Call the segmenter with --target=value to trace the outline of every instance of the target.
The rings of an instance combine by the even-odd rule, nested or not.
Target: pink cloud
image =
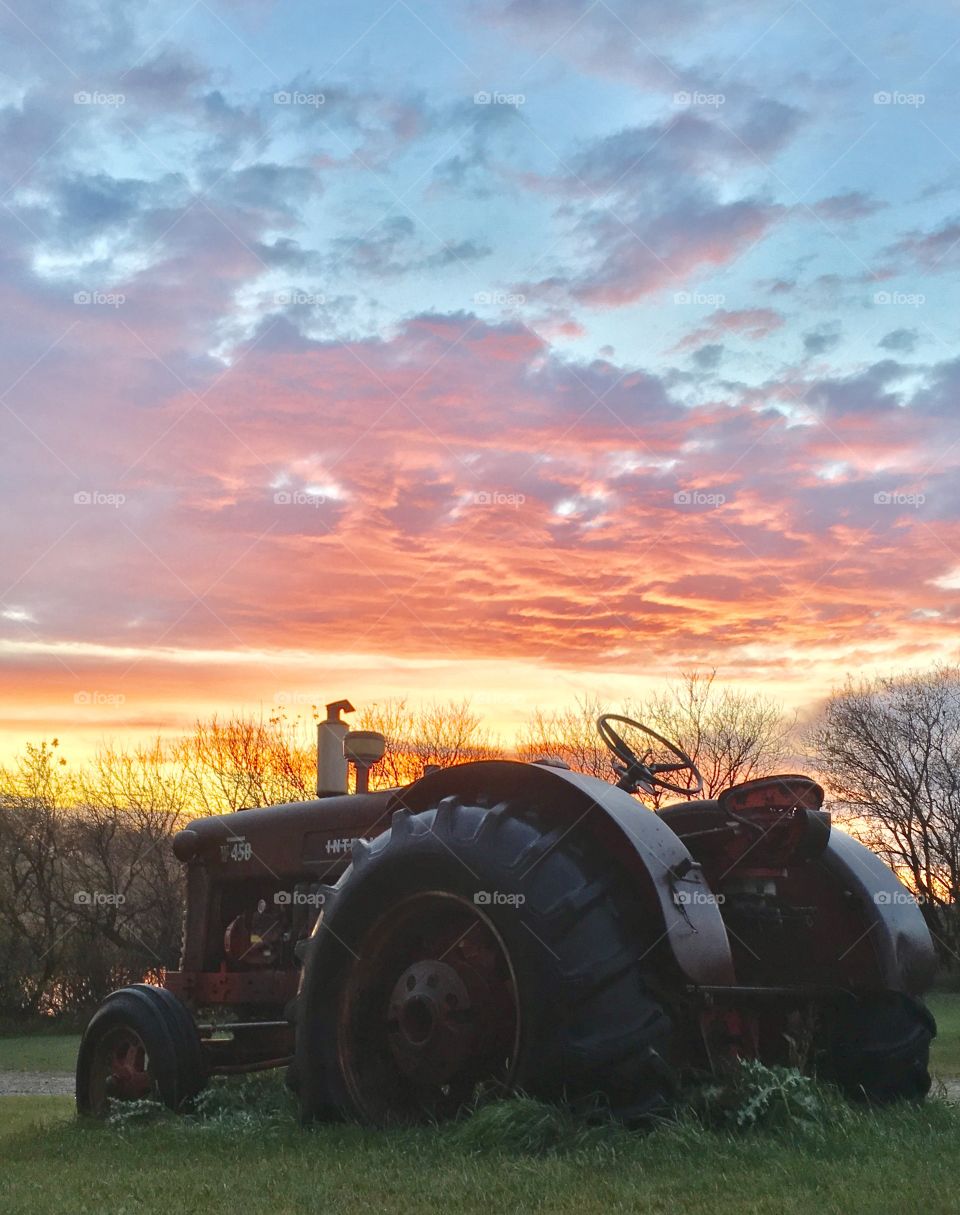
[[[687,335],[677,346],[678,350],[694,348],[704,343],[734,336],[740,336],[749,341],[759,341],[785,326],[785,317],[774,309],[766,308],[756,308],[732,310],[720,308],[709,315],[701,326]]]
[[[30,539],[7,534],[12,567],[25,572],[17,594],[31,609],[39,636],[203,648],[371,648],[408,655],[497,655],[505,662],[538,654],[571,663],[595,663],[598,647],[623,646],[664,667],[706,653],[736,662],[741,647],[769,647],[772,630],[791,648],[820,642],[825,618],[835,647],[862,643],[864,625],[878,644],[890,644],[898,630],[935,634],[946,616],[904,626],[909,608],[949,609],[949,593],[927,584],[944,567],[943,544],[955,541],[955,524],[915,510],[879,509],[874,498],[888,483],[870,468],[877,450],[894,451],[910,422],[902,408],[864,424],[852,413],[802,426],[748,404],[689,409],[674,402],[656,378],[608,363],[569,365],[524,327],[429,315],[414,319],[390,340],[315,344],[296,354],[252,348],[199,403],[186,394],[152,409],[117,409],[106,451],[80,416],[67,423],[56,444],[84,479],[77,483],[25,433],[14,436],[14,451],[41,502]],[[86,483],[126,497],[117,509],[78,509],[72,492]],[[910,571],[891,567],[890,552],[910,534]],[[917,453],[937,446],[936,423],[913,432]],[[846,460],[850,472],[831,482],[813,470]],[[51,555],[30,567],[31,556],[47,547]]]

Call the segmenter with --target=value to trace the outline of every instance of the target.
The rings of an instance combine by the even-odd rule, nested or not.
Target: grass
[[[171,1119],[154,1124],[88,1128],[75,1123],[68,1099],[8,1098],[0,1103],[0,1158],[4,1159],[2,1207],[6,1215],[147,1215],[174,1210],[188,1215],[258,1209],[276,1215],[450,1211],[481,1213],[522,1210],[596,1215],[639,1210],[677,1215],[708,1211],[713,1215],[765,1215],[769,1212],[874,1215],[877,1211],[920,1208],[930,1215],[955,1213],[960,1173],[956,1144],[960,1128],[960,1111],[936,1100],[920,1108],[853,1114],[836,1128],[797,1137],[709,1132],[689,1124],[665,1126],[643,1136],[620,1131],[593,1132],[571,1150],[536,1151],[542,1139],[543,1107],[509,1112],[507,1136],[493,1134],[488,1124],[472,1136],[470,1122],[449,1128],[376,1133],[347,1125],[301,1130],[286,1116],[249,1123],[227,1117],[207,1124]],[[491,1107],[493,1119],[501,1117],[502,1107]]]
[[[0,1071],[21,1071],[74,1072],[80,1039],[78,1034],[43,1034],[39,1035],[22,1035],[0,1036]]]
[[[804,1130],[737,1133],[705,1129],[692,1119],[641,1135],[604,1127],[585,1128],[567,1116],[523,1100],[493,1106],[452,1127],[389,1132],[339,1125],[302,1130],[295,1122],[291,1101],[275,1076],[229,1082],[210,1095],[207,1120],[172,1118],[90,1127],[76,1123],[70,1098],[0,1098],[0,1157],[3,1161],[3,1215],[148,1215],[175,1210],[191,1215],[259,1209],[275,1215],[434,1212],[534,1211],[594,1215],[633,1211],[679,1215],[708,1211],[713,1215],[808,1215],[874,1215],[878,1210],[921,1209],[930,1215],[953,1214],[960,1185],[960,1108],[935,1098],[918,1108],[847,1112],[833,1121]],[[69,1034],[36,1038],[0,1037],[0,1068],[72,1070],[77,1039]],[[942,1075],[960,1075],[960,996],[940,993],[929,1001],[940,1024],[933,1069]]]
[[[938,1035],[931,1047],[931,1071],[938,1076],[960,1076],[960,993],[935,992],[928,997],[927,1002],[937,1021]]]

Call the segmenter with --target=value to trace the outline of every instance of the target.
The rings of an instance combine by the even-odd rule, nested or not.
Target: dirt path
[[[960,1078],[954,1077],[935,1077],[933,1086],[931,1092],[931,1096],[937,1096],[939,1088],[942,1085],[945,1092],[945,1096],[948,1101],[955,1103],[960,1103]]]
[[[75,1082],[73,1074],[60,1072],[36,1072],[0,1071],[0,1096],[25,1095],[62,1095],[73,1096],[75,1089]],[[934,1078],[931,1096],[935,1097],[939,1095],[941,1085],[947,1100],[960,1104],[960,1077]]]
[[[58,1072],[38,1072],[0,1071],[0,1096],[23,1095],[73,1095],[75,1090],[74,1074]]]

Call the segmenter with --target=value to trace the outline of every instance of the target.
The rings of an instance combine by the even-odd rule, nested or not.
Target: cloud
[[[698,369],[708,372],[715,371],[721,363],[724,353],[724,346],[720,344],[709,344],[701,347],[693,353],[691,357],[693,362]]]
[[[395,277],[429,269],[440,269],[450,266],[459,266],[488,257],[492,249],[471,239],[464,239],[443,244],[439,249],[429,252],[417,238],[417,226],[408,215],[394,215],[384,219],[366,234],[358,237],[337,237],[332,243],[332,253],[328,261],[329,268],[341,274],[358,274],[375,278]]]
[[[898,390],[903,369],[890,360],[851,376],[800,384],[783,399],[807,399],[829,424],[792,425],[772,407],[769,386],[752,400],[688,407],[655,374],[610,361],[563,358],[518,321],[492,324],[473,316],[423,313],[386,337],[273,346],[267,338],[238,355],[233,371],[198,386],[202,405],[183,390],[148,411],[122,410],[97,387],[52,429],[39,414],[33,425],[78,475],[69,477],[25,431],[15,434],[7,459],[42,506],[28,540],[4,526],[12,568],[27,569],[29,553],[51,546],[51,558],[28,569],[15,604],[36,618],[30,627],[45,640],[150,645],[164,638],[180,647],[310,648],[321,630],[325,646],[444,656],[539,654],[576,665],[597,662],[598,646],[621,645],[665,666],[712,652],[740,662],[774,661],[770,631],[821,646],[827,619],[834,655],[864,643],[864,614],[880,606],[885,618],[867,630],[878,644],[891,643],[907,610],[942,608],[944,591],[932,585],[918,598],[917,583],[941,574],[949,517],[874,500],[910,480],[903,472],[878,476],[876,451],[900,460],[944,448],[936,418]],[[45,396],[86,357],[86,334],[66,343],[59,367],[45,366],[30,391]],[[124,570],[124,596],[82,572],[104,564]],[[125,494],[117,507],[76,506],[76,489]],[[889,553],[910,534],[911,574],[892,575]],[[696,552],[698,571],[677,572],[676,552]],[[937,497],[954,481],[952,459],[937,472]],[[136,342],[127,335],[115,379],[136,355]],[[942,393],[956,370],[939,371]],[[283,633],[277,631],[276,603],[283,603]],[[846,468],[826,480],[817,469]]]
[[[918,330],[901,328],[887,333],[878,343],[881,348],[896,353],[910,354],[915,350],[919,337]]]
[[[812,205],[812,209],[818,217],[831,222],[850,222],[871,216],[882,210],[888,205],[884,201],[872,198],[863,191],[855,190],[822,199]]]
[[[249,213],[259,213],[274,223],[282,223],[286,219],[298,217],[304,206],[323,190],[319,174],[314,169],[304,166],[261,162],[215,175],[208,198]]]
[[[896,384],[906,373],[906,369],[892,359],[885,359],[864,370],[841,377],[824,379],[812,385],[806,393],[806,399],[814,406],[832,415],[858,414],[865,416],[874,416],[900,408],[901,400],[895,389]]]
[[[565,197],[558,216],[566,221],[576,245],[579,271],[554,273],[538,282],[519,284],[518,291],[558,302],[564,297],[599,308],[624,306],[667,286],[680,287],[694,274],[730,264],[761,240],[789,209],[753,194],[731,197],[732,189],[719,190],[717,175],[725,171],[734,180],[738,172],[755,167],[756,157],[769,158],[790,139],[800,120],[799,112],[776,101],[754,101],[732,107],[722,120],[686,111],[667,120],[627,129],[594,142],[568,160],[569,169],[558,178],[530,180],[531,187]]]
[[[476,198],[487,198],[497,189],[501,189],[508,175],[505,166],[498,169],[498,160],[506,155],[528,131],[520,116],[520,108],[524,101],[523,94],[515,94],[516,100],[505,100],[495,104],[479,103],[475,100],[455,103],[434,115],[433,122],[437,129],[455,136],[453,150],[435,165],[431,174],[431,191],[443,194],[449,192]]]
[[[816,356],[826,353],[839,345],[842,335],[838,323],[832,322],[822,324],[803,334],[803,343],[804,351],[807,356]]]
[[[622,80],[645,89],[707,87],[722,73],[720,68],[689,63],[691,34],[701,38],[720,20],[716,8],[699,0],[649,0],[640,6],[632,0],[615,0],[599,5],[587,0],[510,0],[506,4],[475,6],[478,16],[496,26],[507,27],[510,36],[518,35],[546,55],[570,61],[579,69],[607,79]],[[763,15],[764,0],[742,0],[737,16],[751,17],[755,11]]]
[[[929,231],[913,230],[888,247],[887,253],[893,257],[903,269],[920,269],[926,273],[950,271],[960,265],[960,219],[949,219]]]
[[[769,308],[759,308],[732,310],[719,308],[709,315],[702,325],[682,339],[676,349],[684,349],[700,345],[712,339],[740,336],[746,340],[754,342],[762,340],[784,326],[786,320],[781,313]]]

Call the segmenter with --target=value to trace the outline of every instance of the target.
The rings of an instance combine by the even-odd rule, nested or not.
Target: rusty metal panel
[[[283,1006],[296,994],[299,971],[271,971],[219,972],[169,971],[165,973],[163,986],[192,1007],[225,1004],[257,1004],[267,1006]]]

